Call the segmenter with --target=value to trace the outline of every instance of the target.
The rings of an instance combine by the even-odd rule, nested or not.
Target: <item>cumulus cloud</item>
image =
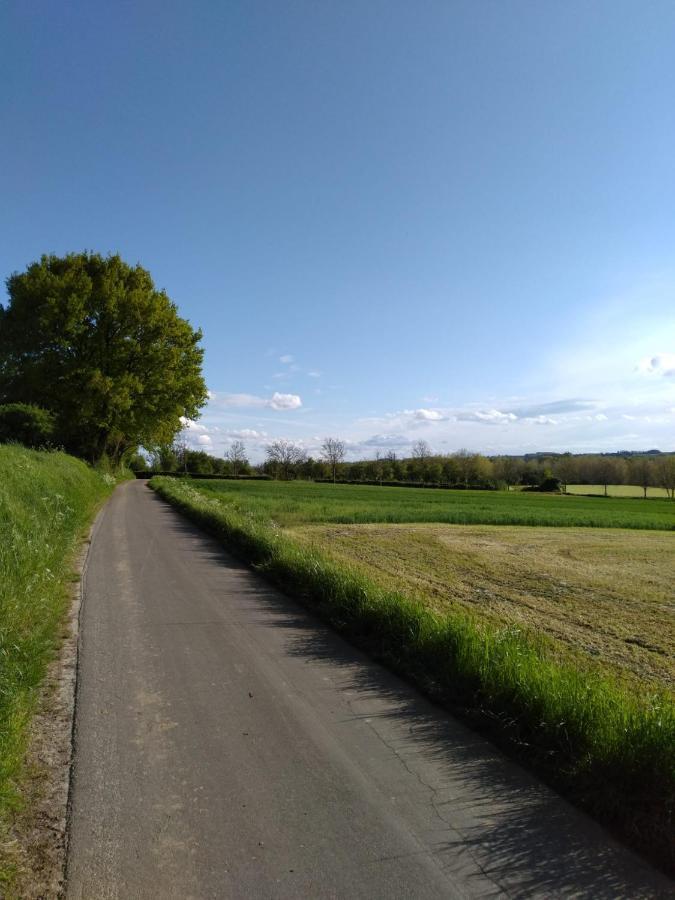
[[[284,364],[290,364],[294,362],[294,356],[290,354],[285,354],[279,357],[279,361]]]
[[[203,433],[198,436],[197,441],[198,445],[211,445],[212,441],[211,437],[207,434]]]
[[[265,405],[276,410],[289,409],[296,409],[302,406],[301,398],[297,395],[293,394],[284,394],[275,391],[271,399],[265,402]]]
[[[675,353],[659,353],[654,356],[645,358],[641,360],[637,367],[638,371],[648,374],[652,374],[667,377],[675,377]]]
[[[260,430],[244,428],[245,429],[241,429],[228,431],[226,436],[229,438],[244,440],[253,440],[251,441],[261,440],[267,438],[267,432]]]
[[[535,417],[528,417],[522,421],[538,425],[557,425],[558,421],[549,416],[540,415]]]
[[[245,407],[270,408],[276,410],[289,410],[296,409],[302,406],[302,401],[299,395],[280,393],[275,391],[271,397],[267,398],[245,393],[232,393],[218,394],[215,399],[219,406],[228,407],[241,408]]]
[[[184,430],[196,433],[204,433],[209,430],[206,426],[199,422],[197,422],[184,416],[180,416],[180,421]]]
[[[420,408],[412,412],[413,417],[417,420],[434,422],[447,420],[447,417],[443,413],[436,409]]]
[[[469,412],[459,412],[456,417],[458,421],[473,422],[478,422],[488,424],[507,424],[516,421],[518,416],[511,412],[505,412],[495,409],[489,409],[489,410]]]

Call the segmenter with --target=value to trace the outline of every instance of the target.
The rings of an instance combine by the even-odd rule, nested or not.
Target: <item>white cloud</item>
[[[200,445],[211,445],[212,441],[211,437],[207,434],[200,434],[197,439],[197,443]]]
[[[279,361],[284,364],[290,364],[294,362],[294,356],[289,354],[285,354],[279,357]]]
[[[207,427],[201,423],[185,417],[181,415],[180,420],[181,424],[184,430],[191,432],[200,433],[204,433],[208,431]]]
[[[227,432],[227,437],[230,438],[244,440],[250,440],[255,441],[267,438],[267,432],[254,429],[243,428],[245,429],[232,430]]]
[[[421,408],[413,411],[414,418],[418,420],[434,422],[447,420],[447,416],[444,416],[439,410],[433,409]]]
[[[525,422],[534,424],[539,425],[557,425],[559,421],[548,416],[540,415],[535,417],[528,417],[522,420]]]
[[[302,406],[302,399],[297,395],[280,393],[275,391],[271,398],[267,398],[245,393],[233,393],[219,394],[214,398],[214,402],[218,405],[224,407],[244,408],[247,407],[264,407],[276,410],[281,410],[296,409]]]
[[[650,357],[643,358],[637,366],[638,371],[648,374],[653,374],[668,377],[675,377],[675,353],[660,353]]]
[[[457,416],[458,421],[472,421],[490,424],[506,424],[516,421],[518,418],[514,413],[501,411],[496,409],[489,409],[489,410],[469,412],[460,412]]]
[[[307,373],[309,377],[316,378],[322,377],[321,376],[321,372],[317,370],[309,370]]]
[[[275,391],[271,399],[265,402],[265,405],[276,410],[296,409],[302,406],[302,400],[298,395],[292,394],[283,394]]]

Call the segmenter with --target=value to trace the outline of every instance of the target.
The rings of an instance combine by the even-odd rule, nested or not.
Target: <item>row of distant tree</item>
[[[597,484],[605,486],[627,484],[641,486],[646,496],[648,487],[662,487],[675,499],[675,454],[550,454],[519,456],[503,455],[490,457],[464,450],[445,455],[436,454],[424,440],[413,445],[409,456],[399,456],[393,452],[358,461],[346,461],[346,444],[337,438],[325,438],[318,456],[309,455],[298,443],[282,440],[267,445],[265,462],[253,466],[249,461],[244,443],[235,440],[222,458],[188,448],[185,443],[159,448],[148,464],[154,469],[169,472],[184,471],[188,473],[233,475],[264,474],[284,480],[296,479],[437,484],[509,490],[517,486],[548,490],[566,490],[568,484]],[[132,463],[137,468],[147,467],[148,463],[141,456]]]

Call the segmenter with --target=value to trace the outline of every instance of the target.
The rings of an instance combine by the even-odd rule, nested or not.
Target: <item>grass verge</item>
[[[69,605],[74,552],[102,501],[109,495],[116,479],[109,472],[100,472],[63,453],[34,451],[15,445],[1,445],[0,450],[0,841],[5,842],[13,816],[21,806],[21,791],[29,723],[48,664],[54,658],[60,643],[63,619]],[[16,874],[12,855],[0,851],[0,895],[5,895],[1,888],[10,885]]]
[[[353,567],[330,559],[316,547],[298,543],[258,512],[223,503],[183,481],[158,478],[149,483],[163,497],[289,594],[299,598],[353,641],[434,696],[459,711],[546,778],[554,786],[671,872],[675,870],[675,856],[672,844],[672,820],[675,797],[675,709],[669,695],[659,692],[641,698],[610,677],[594,677],[549,656],[546,643],[516,629],[496,627],[460,611],[439,615],[401,593],[381,587]]]

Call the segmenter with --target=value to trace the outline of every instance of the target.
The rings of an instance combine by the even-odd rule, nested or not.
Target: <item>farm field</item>
[[[598,498],[518,492],[438,490],[434,489],[322,484],[310,482],[204,481],[194,481],[200,491],[284,526],[314,523],[356,524],[375,523],[429,523],[558,526],[675,530],[675,503],[665,499]]]
[[[340,562],[354,566],[384,586],[414,598],[437,613],[446,614],[459,607],[496,625],[528,630],[547,637],[563,656],[573,653],[579,666],[604,667],[643,686],[675,689],[675,535],[630,530],[582,529],[417,524],[413,525],[304,526],[288,532],[298,539],[315,545]]]
[[[609,497],[618,498],[622,497],[627,498],[644,498],[644,493],[643,488],[638,485],[608,485],[607,492]],[[596,484],[573,484],[567,486],[567,493],[578,495],[593,495],[604,496],[604,485]],[[668,495],[665,488],[659,487],[651,486],[647,488],[647,498],[664,499],[668,499]]]

